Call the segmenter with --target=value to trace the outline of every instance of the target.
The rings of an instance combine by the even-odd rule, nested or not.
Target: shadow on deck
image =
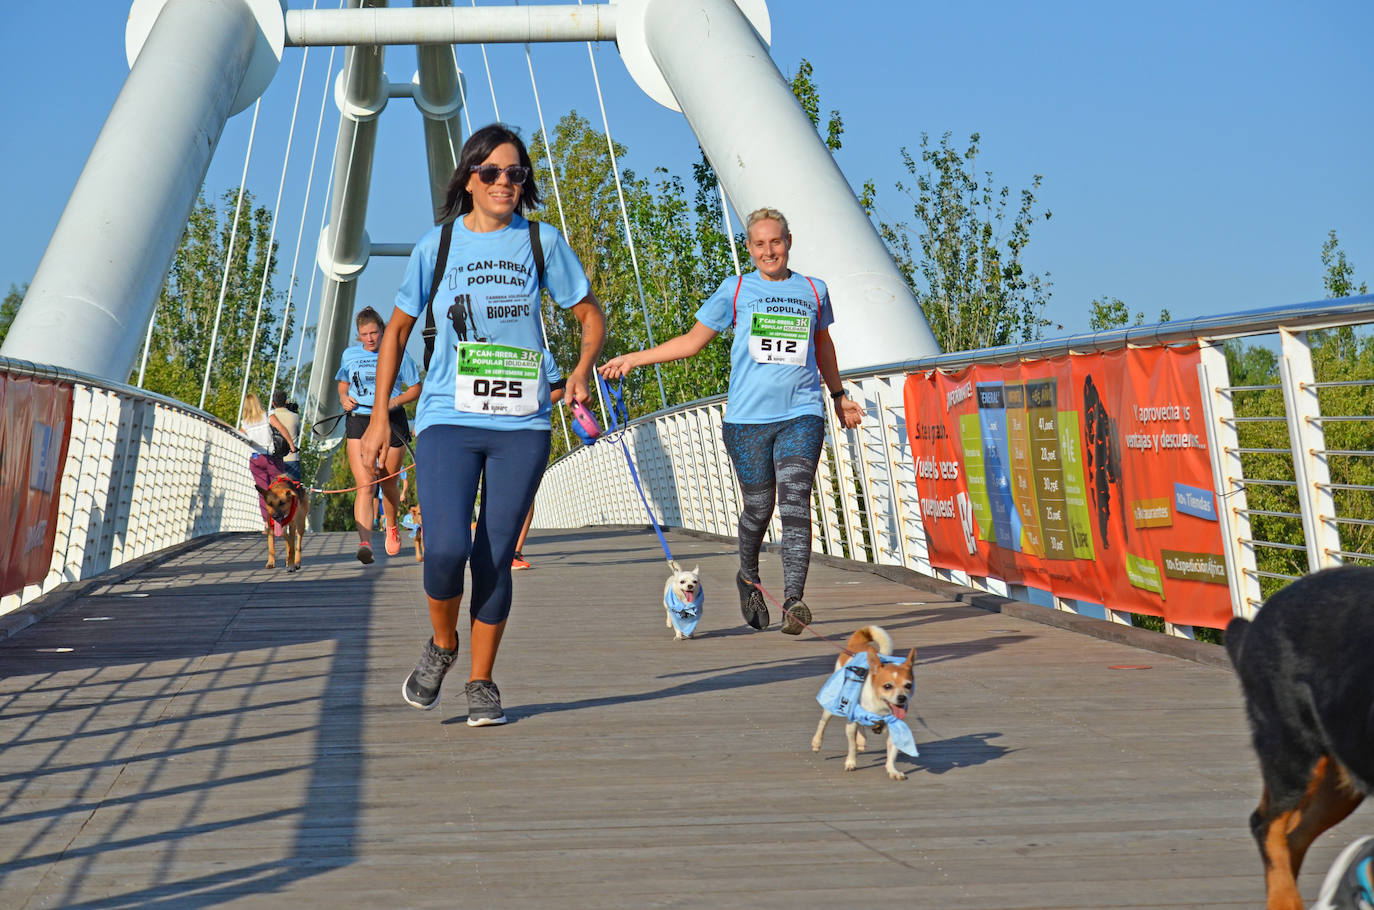
[[[808,750],[819,711],[813,698],[838,652],[825,640],[745,630],[733,598],[731,545],[678,533],[669,536],[679,561],[703,567],[708,602],[699,640],[672,642],[659,606],[665,569],[651,531],[536,532],[525,552],[535,569],[515,575],[516,600],[496,674],[512,723],[503,728],[467,728],[461,659],[438,710],[424,714],[402,704],[398,690],[429,632],[419,569],[410,552],[361,567],[348,534],[311,536],[302,573],[263,571],[260,537],[229,536],[101,586],[0,643],[4,759],[0,769],[0,890],[7,908],[217,907],[802,907],[899,903],[927,908],[1136,907],[1253,907],[1262,902],[1261,865],[1245,824],[1259,791],[1236,683],[1228,671],[953,602],[939,583],[916,589],[853,567],[814,564],[807,591],[820,633],[842,639],[856,626],[877,621],[918,654],[917,705],[909,716],[922,756],[899,761],[909,780],[887,780],[880,745],[844,774],[842,728],[833,724],[819,754]],[[1335,830],[1314,847],[1303,883],[1310,898],[1338,849],[1360,832],[1356,821]],[[764,584],[781,576],[776,554],[764,555]]]

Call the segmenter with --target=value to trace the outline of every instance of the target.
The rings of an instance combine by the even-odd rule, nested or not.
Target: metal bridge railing
[[[211,416],[182,403],[134,388],[28,362],[0,357],[0,373],[35,377],[70,384],[74,393],[68,452],[61,474],[59,515],[50,570],[42,582],[0,599],[0,614],[10,612],[62,583],[89,578],[133,559],[197,537],[218,532],[262,530],[261,519],[247,464],[251,451],[246,439]]]
[[[908,373],[1118,350],[1130,346],[1198,344],[1202,353],[1199,374],[1235,614],[1252,615],[1267,594],[1305,572],[1349,561],[1374,561],[1374,345],[1361,329],[1374,320],[1374,297],[1370,296],[1172,322],[973,352],[947,354],[843,375],[851,396],[865,408],[866,420],[859,430],[841,430],[831,416],[813,499],[813,546],[815,551],[878,564],[903,566],[927,575],[1116,622],[1131,623],[1133,614],[1104,605],[1077,602],[1003,581],[935,568],[929,563],[903,406],[903,388]],[[634,420],[623,434],[656,515],[667,525],[734,537],[741,495],[719,435],[726,400],[717,396]],[[646,517],[618,447],[604,444],[576,449],[550,467],[536,501],[535,528],[644,523]],[[1231,385],[1225,349],[1228,341],[1273,353],[1276,381],[1253,385]],[[1163,623],[1165,633],[1192,638],[1192,628]],[[1313,349],[1324,351],[1324,375],[1314,368]],[[780,539],[776,517],[766,539]],[[1343,345],[1350,350],[1333,352],[1323,345]]]
[[[969,353],[949,354],[845,374],[846,385],[868,414],[863,428],[844,432],[831,421],[813,500],[814,547],[820,552],[886,565],[900,565],[935,577],[1116,621],[1131,622],[1131,614],[1008,585],[1003,581],[930,567],[901,401],[907,373],[1146,345],[1198,343],[1202,352],[1199,372],[1236,614],[1251,615],[1265,596],[1299,574],[1333,564],[1374,560],[1374,344],[1362,328],[1374,320],[1373,296],[1174,322]],[[0,358],[0,372],[63,381],[74,387],[71,439],[61,478],[59,519],[50,570],[44,581],[0,600],[2,614],[65,582],[87,578],[143,555],[209,533],[260,529],[256,498],[246,467],[250,451],[247,440],[206,413],[142,390],[36,364]],[[624,435],[656,515],[669,525],[733,537],[740,492],[720,440],[724,399],[714,397],[633,421]],[[601,445],[576,450],[550,467],[536,503],[537,528],[643,523],[646,517],[617,448]],[[1231,384],[1224,346],[1231,339],[1274,352],[1277,380],[1247,385]],[[1165,632],[1190,637],[1192,629],[1165,624]],[[776,517],[768,539],[781,537]],[[1313,351],[1322,352],[1320,373]]]

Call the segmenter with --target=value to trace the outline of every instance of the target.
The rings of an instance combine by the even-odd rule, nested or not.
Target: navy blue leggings
[[[498,624],[507,618],[512,600],[511,563],[520,531],[547,464],[551,435],[547,430],[489,430],[436,424],[425,429],[418,438],[414,455],[418,498],[421,508],[425,542],[424,585],[427,596],[444,601],[464,594],[464,568],[471,562],[472,590],[469,607],[472,618],[487,624]],[[475,536],[471,533],[471,517],[480,483],[485,486]]]

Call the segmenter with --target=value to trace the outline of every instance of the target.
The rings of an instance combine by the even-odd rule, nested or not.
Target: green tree
[[[813,65],[806,58],[802,58],[795,73],[790,81],[790,88],[814,127],[820,128],[820,102],[819,89],[815,82]],[[841,138],[844,131],[843,120],[839,111],[831,109],[823,138],[827,146],[832,152],[840,149],[842,145]]]
[[[1225,349],[1235,412],[1243,420],[1236,425],[1244,477],[1263,482],[1246,484],[1253,539],[1274,545],[1255,547],[1262,594],[1266,597],[1284,584],[1283,576],[1299,576],[1308,570],[1302,521],[1289,516],[1300,512],[1280,383],[1278,355],[1269,347],[1230,340]],[[1347,326],[1308,334],[1315,377],[1319,383],[1352,383],[1317,389],[1321,412],[1328,416],[1366,416],[1374,411],[1374,391],[1365,383],[1374,372],[1374,340]],[[1336,510],[1338,516],[1365,520],[1374,514],[1374,498],[1364,489],[1374,483],[1374,466],[1369,458],[1357,455],[1332,455],[1327,458]],[[1323,288],[1329,299],[1367,293],[1366,285],[1355,282],[1354,271],[1332,231],[1322,247]],[[1327,422],[1323,427],[1326,448],[1331,451],[1374,451],[1374,430],[1366,420]],[[1341,525],[1341,548],[1350,553],[1374,553],[1374,529],[1356,525]]]
[[[535,217],[566,228],[565,236],[580,259],[608,320],[603,359],[650,345],[650,333],[644,317],[647,309],[654,344],[690,329],[698,303],[727,274],[733,272],[727,239],[720,228],[719,205],[713,173],[703,159],[694,169],[697,187],[694,202],[689,203],[685,183],[660,168],[654,185],[621,165],[621,178],[641,279],[637,284],[631,254],[626,238],[606,137],[574,110],[558,122],[549,145],[539,133],[529,145],[545,205]],[[665,364],[660,368],[669,405],[723,392],[728,374],[728,348],[718,341],[688,363]],[[575,362],[580,346],[580,327],[567,311],[557,310],[545,301],[545,320],[551,349],[564,372]],[[654,369],[637,370],[625,383],[626,400],[633,417],[658,409],[661,403]],[[561,217],[552,190],[552,175],[556,173],[563,206]],[[554,432],[554,458],[564,451],[561,432]],[[624,161],[625,146],[615,145],[616,161]],[[639,288],[642,283],[644,300],[641,305]]]
[[[1321,260],[1326,269],[1322,284],[1329,299],[1368,294],[1368,285],[1362,282],[1357,286],[1353,281],[1354,267],[1348,260],[1345,252],[1340,246],[1336,230],[1329,230],[1327,241],[1322,246]]]
[[[1130,324],[1139,325],[1144,324],[1144,313],[1138,310],[1134,315],[1134,322],[1132,323],[1130,310],[1122,300],[1113,296],[1092,300],[1089,305],[1090,317],[1090,328],[1095,331],[1125,327]],[[1159,323],[1168,322],[1172,318],[1169,309],[1161,309]]]
[[[897,182],[896,188],[913,202],[913,224],[879,221],[879,228],[900,271],[920,303],[937,341],[945,351],[970,350],[1039,338],[1047,322],[1042,315],[1050,293],[1049,275],[1030,274],[1022,260],[1034,222],[1052,217],[1048,210],[1036,210],[1036,195],[1043,177],[1035,175],[1029,188],[1020,190],[1018,207],[1009,210],[1013,195],[1008,187],[995,188],[991,171],[978,176],[979,133],[973,133],[964,152],[952,146],[947,132],[936,147],[923,132],[919,160],[904,147],[901,151],[903,165],[916,183]],[[875,207],[875,191],[870,181],[859,199],[870,212]]]
[[[230,256],[228,249],[238,191],[232,190],[223,193],[224,216],[201,195],[192,211],[158,301],[143,387],[192,404],[199,402],[222,284],[226,287],[204,409],[232,425],[239,410],[241,385],[251,345],[254,354],[249,388],[267,403],[280,329],[280,304],[273,280],[276,266],[276,243],[268,247],[272,214],[264,207],[255,207],[251,193],[244,193],[242,213]],[[260,294],[264,300],[256,338],[251,337]],[[226,284],[225,260],[231,263]],[[137,379],[137,366],[130,381]]]
[[[0,343],[3,342],[22,302],[28,288],[27,282],[21,287],[11,283],[9,290],[0,302]]]

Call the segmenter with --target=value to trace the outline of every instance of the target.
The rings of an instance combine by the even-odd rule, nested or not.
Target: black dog
[[[1225,646],[1241,682],[1263,781],[1262,798],[1250,820],[1264,866],[1268,910],[1301,910],[1303,904],[1295,881],[1307,850],[1319,835],[1348,816],[1374,787],[1374,568],[1349,566],[1324,570],[1297,580],[1269,598],[1252,621],[1234,618],[1225,630]]]

